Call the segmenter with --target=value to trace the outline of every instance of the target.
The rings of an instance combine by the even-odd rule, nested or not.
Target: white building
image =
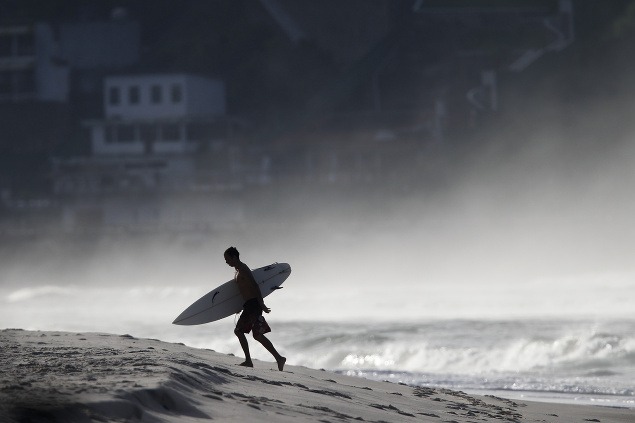
[[[167,75],[140,75],[107,77],[104,84],[104,103],[105,119],[86,122],[90,129],[92,150],[95,156],[120,155],[154,155],[188,153],[196,152],[202,146],[226,138],[227,132],[225,89],[222,81],[214,80],[186,74],[169,74]]]
[[[104,84],[104,107],[106,119],[122,119],[126,120],[145,119],[204,117],[216,117],[225,115],[226,111],[225,102],[225,90],[223,82],[215,80],[187,74],[170,74],[166,75],[144,75],[107,77]]]
[[[85,122],[92,151],[91,156],[55,161],[54,189],[57,195],[74,200],[64,213],[64,225],[68,228],[101,226],[108,228],[183,230],[194,228],[216,229],[238,224],[242,218],[240,204],[234,204],[228,211],[209,195],[210,190],[219,193],[232,189],[232,166],[236,159],[236,148],[230,144],[236,122],[226,116],[225,88],[222,81],[186,74],[150,74],[107,77],[104,82],[104,117]],[[166,195],[174,201],[165,201]]]

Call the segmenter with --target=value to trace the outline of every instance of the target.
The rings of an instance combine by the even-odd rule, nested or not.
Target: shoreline
[[[632,422],[635,418],[635,409],[586,405],[536,402],[470,394],[441,388],[414,387],[403,384],[377,381],[286,364],[284,372],[278,371],[274,362],[254,361],[255,368],[239,367],[240,357],[153,339],[139,339],[131,336],[99,333],[47,332],[4,329],[0,334],[0,420],[9,423],[29,421],[65,422],[116,421],[189,422],[213,420],[251,422],[314,422],[335,421],[402,422],[415,421],[464,423],[478,421],[514,422],[518,421],[579,422]]]
[[[491,389],[455,388],[450,386],[436,385],[423,385],[430,388],[456,390],[463,391],[471,395],[482,396],[493,396],[500,397],[515,401],[526,401],[540,403],[549,403],[571,405],[594,406],[618,408],[631,409],[635,410],[635,398],[616,395],[600,394],[587,394],[537,390],[506,389]],[[366,378],[368,377],[352,375],[351,372],[343,370],[328,370],[336,373],[354,377]],[[368,378],[368,379],[378,381],[384,381],[390,383],[403,383],[399,380],[379,379]],[[406,383],[409,386],[415,388],[422,385]]]
[[[635,410],[635,404],[629,405],[616,401],[626,397],[594,394],[593,395],[540,391],[512,390],[493,390],[489,391],[481,390],[465,390],[473,395],[486,396],[490,395],[503,397],[515,401],[526,401],[538,403],[589,406],[620,408]]]

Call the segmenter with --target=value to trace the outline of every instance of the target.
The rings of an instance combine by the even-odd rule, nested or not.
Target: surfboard
[[[197,325],[212,322],[240,312],[244,303],[243,299],[234,280],[235,279],[231,279],[206,294],[183,311],[173,322],[173,324],[180,325]],[[280,285],[288,278],[291,272],[291,268],[289,264],[285,263],[276,263],[251,270],[264,298],[276,290],[281,289]]]

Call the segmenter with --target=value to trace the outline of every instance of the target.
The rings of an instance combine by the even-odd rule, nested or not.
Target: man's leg
[[[264,334],[254,334],[254,339],[261,343],[274,357],[277,363],[279,370],[282,371],[285,363],[286,362],[286,358],[280,355],[275,348],[271,342],[268,338],[266,338]]]
[[[237,328],[236,328],[234,332],[235,334],[238,338],[241,346],[244,352],[246,360],[242,363],[239,365],[249,367],[253,367],[253,365],[249,350],[248,342],[244,333]]]

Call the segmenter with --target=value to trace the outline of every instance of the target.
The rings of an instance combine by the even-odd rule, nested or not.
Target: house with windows
[[[11,16],[13,7],[1,8],[4,13],[0,18],[0,127],[2,131],[0,138],[0,154],[5,164],[0,171],[0,190],[6,194],[2,206],[22,213],[32,197],[39,198],[49,196],[50,174],[46,157],[64,151],[78,150],[84,147],[76,144],[79,138],[78,121],[86,116],[93,116],[99,108],[100,86],[104,74],[137,64],[139,60],[140,32],[138,23],[130,19],[117,18],[96,22],[39,22],[25,16]]]
[[[199,167],[200,157],[211,151],[224,151],[236,125],[234,121],[226,115],[225,87],[222,81],[186,74],[154,74],[146,75],[113,76],[105,78],[103,100],[104,117],[85,121],[91,153],[89,157],[78,157],[56,162],[55,192],[59,195],[124,193],[129,192],[163,192],[175,190],[198,190],[205,179],[200,175],[211,170]]]
[[[208,143],[224,139],[226,135],[226,124],[225,87],[222,81],[185,74],[173,74],[171,75],[148,75],[113,77],[107,77],[104,84],[104,103],[105,119],[87,122],[91,135],[91,143],[93,154],[97,156],[120,155],[153,155],[191,153],[198,151]]]
[[[103,83],[103,118],[84,121],[91,152],[89,156],[54,160],[54,193],[69,205],[63,216],[66,226],[156,228],[211,227],[219,223],[220,211],[210,212],[214,206],[209,200],[210,192],[219,193],[230,189],[231,179],[226,178],[236,158],[235,134],[240,125],[237,120],[227,116],[225,89],[223,81],[185,73],[108,76]],[[240,218],[240,213],[234,213],[230,219]],[[165,201],[168,196],[174,201]]]

